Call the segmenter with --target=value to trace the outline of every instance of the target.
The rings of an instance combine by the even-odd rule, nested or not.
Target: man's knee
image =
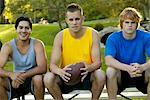
[[[41,75],[36,75],[31,79],[36,82],[41,82],[43,78],[43,76]]]
[[[1,87],[5,87],[6,88],[8,84],[8,80],[5,78],[0,77],[0,85]]]
[[[145,71],[145,80],[146,84],[148,82],[150,82],[150,69],[149,69]]]
[[[49,72],[47,72],[44,76],[44,82],[45,86],[48,86],[52,84],[53,82],[54,84],[55,79],[55,75],[53,73]]]
[[[108,67],[106,71],[106,75],[108,79],[111,79],[117,77],[117,70],[111,67]]]
[[[100,69],[96,70],[94,72],[95,79],[97,79],[97,81],[101,83],[105,83],[106,79],[106,76],[104,71]]]
[[[35,75],[32,79],[32,81],[35,87],[36,85],[37,87],[40,86],[40,88],[43,84],[43,76],[41,75]]]
[[[4,83],[3,78],[0,77],[0,85],[1,87]]]

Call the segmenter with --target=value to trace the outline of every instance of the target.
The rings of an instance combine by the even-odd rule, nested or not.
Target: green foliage
[[[100,53],[101,51],[101,58],[102,66],[101,66],[104,71],[106,72],[106,69],[107,67],[105,63],[104,54],[104,50],[106,49],[102,48],[101,49]]]
[[[103,25],[103,27],[111,26],[115,26],[115,28],[118,24],[118,18],[110,18],[108,19],[95,20],[89,21],[84,22],[84,25],[89,26],[94,28],[94,26],[98,23],[99,23]]]
[[[149,12],[149,0],[8,0],[10,1],[6,3],[6,5],[4,13],[5,17],[9,19],[9,21],[13,23],[18,16],[24,15],[29,17],[34,21],[32,22],[37,22],[42,18],[47,18],[49,22],[58,22],[61,24],[64,20],[65,16],[65,10],[67,5],[72,2],[80,4],[84,11],[84,15],[86,16],[86,20],[97,20],[107,18],[113,18],[119,15],[120,12],[126,7],[134,7],[141,11],[144,16],[144,17],[150,15]]]
[[[102,30],[104,27],[101,23],[96,23],[93,28],[98,31]]]

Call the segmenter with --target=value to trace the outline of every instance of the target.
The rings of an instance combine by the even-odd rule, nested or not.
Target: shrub
[[[104,26],[100,23],[96,23],[93,28],[98,31],[103,30]]]

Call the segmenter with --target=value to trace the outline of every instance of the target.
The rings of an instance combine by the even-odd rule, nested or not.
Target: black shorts
[[[91,90],[92,83],[90,82],[90,78],[91,74],[88,74],[86,78],[85,77],[84,81],[72,86],[70,85],[66,85],[61,78],[60,78],[62,82],[63,83],[59,84],[59,86],[61,90],[62,93],[65,94],[66,94],[74,90]]]
[[[10,94],[9,98],[14,99],[12,98],[17,98],[24,95],[28,94],[30,91],[32,93],[31,85],[32,87],[31,83],[32,84],[31,80],[32,82],[32,78],[28,78],[24,81],[25,82],[18,87],[20,88],[13,88],[11,83],[12,81],[9,77],[10,85]]]
[[[124,90],[129,87],[135,87],[140,91],[145,94],[147,94],[147,89],[148,83],[145,83],[145,72],[142,73],[142,76],[138,77],[131,78],[129,74],[127,73],[129,72],[121,71],[121,83],[119,84],[118,82],[118,95],[120,93]]]

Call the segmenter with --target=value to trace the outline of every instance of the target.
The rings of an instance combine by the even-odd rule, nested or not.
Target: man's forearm
[[[0,77],[10,77],[10,73],[12,73],[10,71],[6,71],[2,69],[0,69]]]
[[[145,63],[141,65],[141,66],[143,70],[144,71],[150,68],[150,59]]]
[[[54,64],[51,64],[50,67],[50,71],[55,74],[59,75],[59,71],[60,67],[59,69],[58,66]]]
[[[95,70],[100,68],[101,67],[101,63],[102,62],[99,61],[95,62],[89,65],[88,70],[89,68],[89,72],[95,71]]]
[[[120,70],[127,71],[129,70],[129,65],[122,63],[115,59],[111,57],[105,57],[105,61],[107,66],[110,67],[112,67]]]
[[[38,75],[46,73],[46,68],[40,68],[37,66],[35,66],[35,67],[25,72],[24,73],[24,74],[26,78],[34,76],[34,75]]]

